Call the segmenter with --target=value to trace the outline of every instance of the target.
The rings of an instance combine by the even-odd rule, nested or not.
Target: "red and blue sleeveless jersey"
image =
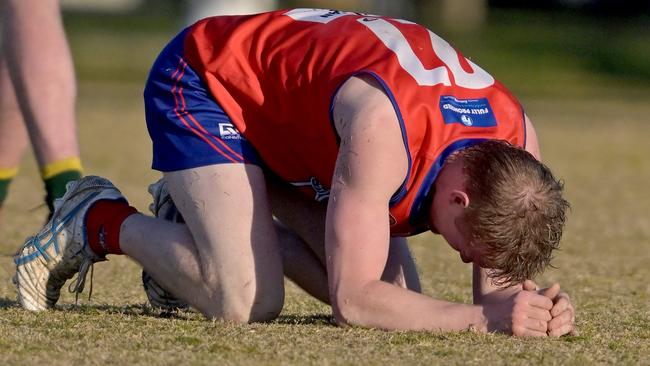
[[[409,170],[403,184],[390,201],[390,223],[392,236],[406,236],[426,230],[433,183],[447,155],[485,139],[501,139],[522,147],[525,142],[525,127],[522,107],[506,88],[478,66],[465,58],[444,40],[425,28],[412,22],[365,14],[316,9],[295,9],[245,16],[222,16],[204,19],[191,27],[185,40],[184,50],[187,61],[207,85],[209,90],[239,130],[255,147],[268,168],[285,181],[299,187],[319,200],[327,198],[339,147],[331,116],[332,102],[338,88],[351,76],[363,74],[374,77],[390,98],[399,121],[409,162]]]

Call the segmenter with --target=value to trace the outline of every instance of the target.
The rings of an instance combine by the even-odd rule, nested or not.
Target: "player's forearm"
[[[495,285],[492,280],[488,276],[486,270],[473,263],[473,303],[478,305],[483,304],[487,301],[497,301],[505,299],[515,294],[516,292],[521,291],[521,285],[512,286],[504,288]]]
[[[447,331],[473,329],[487,331],[487,321],[483,314],[482,307],[473,305],[456,303],[439,300],[380,281],[373,281],[357,291],[344,291],[335,295],[334,312],[338,323],[391,330],[416,330]]]

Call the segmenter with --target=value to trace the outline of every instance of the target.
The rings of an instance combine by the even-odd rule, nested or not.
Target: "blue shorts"
[[[184,59],[184,41],[187,29],[176,36],[163,50],[156,60],[150,72],[144,91],[145,113],[147,126],[153,145],[153,169],[161,171],[173,171],[215,164],[232,163],[247,163],[263,166],[262,162],[258,154],[249,141],[244,138],[211,94],[206,85]]]

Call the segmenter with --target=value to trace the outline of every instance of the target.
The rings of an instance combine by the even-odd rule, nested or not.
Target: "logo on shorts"
[[[233,124],[226,122],[223,122],[219,123],[219,129],[220,137],[225,140],[228,139],[241,139],[242,137],[239,132],[233,125]]]
[[[324,201],[324,200],[328,199],[330,194],[330,190],[324,187],[315,177],[311,177],[309,181],[297,182],[290,182],[290,184],[296,187],[310,187],[314,190],[315,194],[314,199],[318,202]]]

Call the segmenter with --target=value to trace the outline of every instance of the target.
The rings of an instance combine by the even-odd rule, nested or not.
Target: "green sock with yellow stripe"
[[[45,199],[51,214],[53,212],[54,208],[53,204],[55,199],[62,197],[66,191],[66,183],[82,178],[82,168],[80,159],[75,157],[76,158],[69,158],[53,162],[48,164],[41,169],[41,175],[45,185],[46,193]]]
[[[11,182],[18,172],[18,167],[12,168],[0,168],[0,206],[1,208],[8,194],[9,187]]]

